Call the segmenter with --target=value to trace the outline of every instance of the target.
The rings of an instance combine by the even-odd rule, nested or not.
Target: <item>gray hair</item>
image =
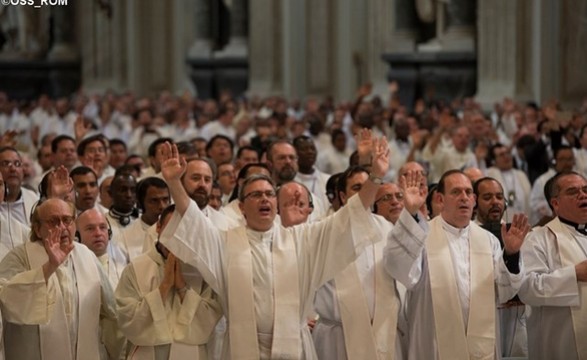
[[[269,177],[267,175],[261,174],[253,174],[245,179],[242,185],[239,190],[238,198],[240,202],[244,202],[245,198],[245,190],[248,186],[249,185],[257,181],[265,181],[271,184],[272,187],[275,191],[275,184],[273,180]]]

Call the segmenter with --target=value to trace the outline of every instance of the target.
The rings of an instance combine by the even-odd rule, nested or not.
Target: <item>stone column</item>
[[[451,0],[446,4],[447,23],[447,27],[442,36],[442,51],[452,51],[475,52],[475,1],[467,0]]]
[[[394,9],[394,26],[392,32],[390,48],[392,53],[399,53],[414,52],[416,47],[417,27],[417,18],[414,0],[395,0],[393,5]]]
[[[532,7],[529,0],[479,0],[478,38],[478,85],[477,100],[488,109],[495,101],[500,101],[505,97],[509,97],[519,100],[530,100],[532,91],[532,65],[533,61],[532,50]]]
[[[230,38],[228,43],[222,51],[215,53],[215,57],[244,57],[248,56],[247,20],[248,22],[247,13],[247,0],[233,0],[230,9]]]
[[[53,15],[54,37],[54,42],[48,54],[48,59],[55,61],[67,61],[76,60],[79,56],[74,44],[75,38],[75,21],[74,2],[72,2],[64,6],[52,6],[51,9]]]
[[[282,65],[283,59],[282,20],[282,10],[283,2],[271,0],[255,0],[250,3],[250,26],[249,92],[256,95],[265,96],[283,92],[283,78]]]
[[[188,52],[188,59],[201,58],[210,58],[212,54],[211,27],[210,21],[211,15],[211,7],[210,0],[195,0],[195,21],[196,25],[195,30],[195,39]]]

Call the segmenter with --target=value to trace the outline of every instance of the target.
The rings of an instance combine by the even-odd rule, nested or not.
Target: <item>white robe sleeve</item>
[[[533,231],[528,235],[522,247],[521,254],[527,270],[526,276],[519,293],[521,300],[525,303],[532,306],[576,306],[580,305],[579,290],[574,266],[562,267],[558,250],[554,245],[555,240],[551,233],[545,228],[541,228]]]
[[[308,286],[307,290],[314,291],[329,280],[333,278],[357,258],[367,245],[372,244],[379,233],[377,225],[370,212],[363,206],[359,196],[352,196],[346,205],[333,215],[317,222],[301,224],[290,228],[302,254],[302,279],[311,280],[304,283]]]
[[[11,251],[0,263],[0,303],[2,307],[2,313],[5,320],[16,324],[29,325],[36,325],[49,323],[55,302],[56,290],[52,285],[48,286],[45,282],[43,271],[41,267],[30,270],[24,246],[20,246]]]
[[[194,201],[190,201],[190,204],[183,216],[175,212],[159,238],[161,243],[177,257],[184,262],[198,269],[204,280],[214,291],[220,295],[224,293],[222,259],[223,261],[222,248],[222,240],[223,232],[218,229],[202,212]]]
[[[418,223],[410,213],[406,210],[402,210],[399,218],[392,230],[388,236],[387,244],[384,250],[383,263],[385,269],[391,277],[402,283],[408,290],[413,288],[420,280],[422,273],[423,252],[427,233],[427,223],[421,220]],[[421,213],[417,215],[421,218]]]

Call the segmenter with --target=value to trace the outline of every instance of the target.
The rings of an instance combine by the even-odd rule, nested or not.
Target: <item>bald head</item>
[[[306,222],[313,209],[310,192],[306,187],[299,183],[295,182],[289,182],[284,184],[279,188],[278,195],[278,211],[281,218],[282,226],[287,227],[297,225]]]
[[[85,245],[98,257],[103,255],[106,253],[109,239],[109,227],[105,216],[99,211],[95,209],[89,209],[81,213],[77,219],[77,227],[80,239],[78,240]]]

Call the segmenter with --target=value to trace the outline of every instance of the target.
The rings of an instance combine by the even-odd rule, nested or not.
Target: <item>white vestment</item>
[[[351,263],[373,239],[375,226],[370,213],[365,209],[358,196],[350,199],[348,204],[334,215],[317,223],[303,224],[285,229],[275,224],[267,232],[257,232],[247,228],[246,233],[252,256],[252,279],[254,299],[254,318],[257,328],[246,331],[257,331],[257,336],[260,358],[268,360],[272,351],[271,346],[274,336],[274,318],[280,315],[273,312],[277,305],[274,300],[275,290],[278,285],[273,281],[277,276],[271,269],[280,269],[279,263],[274,266],[273,244],[277,241],[284,243],[285,235],[294,242],[298,274],[279,274],[279,277],[297,277],[299,281],[299,307],[296,316],[298,324],[286,324],[290,328],[299,328],[299,334],[286,334],[301,340],[301,347],[296,358],[317,359],[306,321],[307,315],[312,312],[312,302],[315,291]],[[224,359],[237,358],[242,354],[236,353],[231,355],[228,350],[231,346],[229,336],[231,324],[229,302],[239,300],[228,298],[230,278],[226,275],[234,264],[227,261],[228,249],[227,237],[231,232],[220,231],[199,210],[194,202],[192,202],[182,218],[176,211],[161,237],[161,242],[180,259],[196,267],[201,273],[204,279],[218,295],[228,321],[228,328],[223,355]],[[250,343],[248,349],[258,345]]]
[[[571,360],[580,359],[577,348],[571,315],[571,309],[580,305],[580,292],[574,266],[562,266],[558,243],[554,233],[546,225],[529,233],[522,247],[521,253],[527,271],[527,275],[519,292],[520,299],[532,308],[527,321],[529,358],[541,360],[560,359]],[[578,244],[582,251],[581,258],[587,260],[587,236],[581,234],[569,225],[561,224]],[[581,354],[583,359],[587,358],[587,354]],[[587,339],[580,339],[583,343]]]
[[[201,281],[193,281],[189,278],[185,278],[188,287],[182,303],[177,292],[173,288],[169,291],[166,301],[162,300],[159,287],[164,277],[165,261],[158,251],[154,248],[135,258],[124,271],[116,291],[120,328],[131,344],[130,353],[133,359],[155,360],[186,359],[188,355],[190,359],[206,359],[206,344],[212,333],[218,320],[222,314],[220,304],[216,301],[211,289]]]
[[[13,218],[7,218],[0,210],[0,260],[4,258],[12,249],[28,241],[30,229],[25,225]]]
[[[146,245],[148,231],[151,226],[147,224],[139,217],[124,228],[117,235],[115,243],[124,248],[123,249],[128,255],[129,260],[132,260],[142,253],[147,246]]]
[[[433,311],[432,294],[429,269],[426,253],[427,241],[427,223],[417,221],[404,209],[388,238],[388,243],[385,249],[384,265],[392,277],[406,286],[407,290],[407,312],[409,328],[409,340],[408,359],[418,360],[423,359],[438,359],[435,323],[435,316]],[[469,233],[471,225],[463,229],[458,229],[449,225],[439,216],[438,221],[442,221],[442,228],[447,237],[456,280],[465,329],[469,316],[469,302],[471,297],[470,274]],[[504,303],[515,295],[523,279],[523,270],[520,264],[520,274],[510,274],[504,262],[499,240],[488,232],[482,230],[487,236],[487,240],[491,245],[494,266],[493,270],[496,292],[499,303]],[[499,359],[499,337],[496,333],[496,342],[495,357]],[[486,310],[496,312],[497,306]],[[496,326],[496,332],[500,328]]]
[[[104,271],[108,278],[113,289],[116,289],[120,278],[124,269],[128,264],[129,260],[126,254],[120,249],[118,245],[110,240],[107,247],[106,253],[99,257],[98,258],[102,266]]]
[[[70,360],[118,358],[122,345],[116,337],[116,333],[100,331],[106,323],[116,322],[116,312],[114,296],[111,286],[94,254],[83,245],[74,243],[74,248],[67,259],[49,278],[46,285],[43,273],[42,266],[48,259],[44,246],[39,242],[29,242],[10,252],[0,263],[0,303],[5,323],[4,334],[6,357],[16,359]]]
[[[487,176],[495,179],[502,185],[504,192],[504,197],[507,203],[508,202],[506,222],[511,223],[515,214],[520,213],[529,214],[531,209],[530,206],[530,198],[531,186],[526,174],[520,170],[514,169],[502,171],[495,167],[492,167],[487,170]]]
[[[9,219],[15,219],[25,225],[30,227],[30,218],[31,212],[33,208],[39,199],[39,196],[34,192],[23,187],[21,187],[21,196],[14,202],[7,202],[5,201],[0,203],[0,211]]]
[[[312,332],[317,354],[319,359],[354,359],[349,356],[346,349],[350,345],[345,343],[345,339],[350,336],[356,338],[361,336],[355,332],[362,330],[354,324],[345,324],[341,314],[339,293],[337,287],[339,276],[346,276],[350,267],[355,267],[360,280],[361,289],[350,290],[362,293],[367,301],[367,305],[370,324],[373,326],[375,315],[383,313],[387,316],[380,320],[386,323],[394,321],[378,329],[382,334],[389,327],[397,328],[400,324],[405,325],[405,320],[401,321],[391,314],[392,308],[376,309],[377,307],[384,306],[376,301],[379,293],[395,294],[397,300],[401,297],[398,290],[405,294],[405,288],[400,284],[401,289],[396,289],[395,280],[386,274],[381,281],[378,281],[377,272],[385,273],[381,260],[385,238],[393,227],[392,223],[377,215],[372,215],[376,221],[379,236],[377,243],[366,247],[364,252],[348,267],[333,280],[329,281],[316,292],[314,307],[319,316],[318,320]],[[403,344],[407,344],[407,331],[405,327],[396,332],[395,340],[395,352],[390,351],[387,336],[379,334],[374,328],[375,344],[379,359],[403,359]],[[394,310],[403,317],[401,306]],[[361,344],[361,349],[372,345],[371,344]],[[348,309],[348,311],[357,313],[358,309]]]
[[[536,225],[543,216],[552,216],[552,211],[548,205],[546,198],[544,194],[544,188],[547,181],[555,175],[556,175],[556,171],[551,168],[548,171],[538,177],[533,184],[530,195],[530,212],[528,215],[530,225],[532,226]]]

